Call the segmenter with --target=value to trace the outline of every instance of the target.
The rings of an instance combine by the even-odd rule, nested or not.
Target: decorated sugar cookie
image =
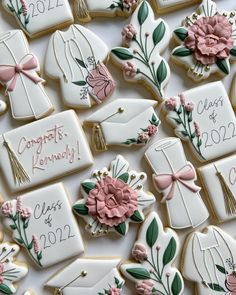
[[[236,263],[236,243],[234,239],[218,227],[213,226],[209,226],[202,232],[193,232],[186,241],[182,257],[182,273],[185,278],[195,283],[196,285],[196,295],[214,295],[218,294],[227,295],[232,295],[235,293]]]
[[[191,227],[195,228],[207,220],[209,215],[206,207],[202,200],[199,192],[201,188],[196,185],[195,182],[197,178],[195,169],[191,163],[187,161],[180,138],[165,138],[155,143],[146,151],[145,156],[154,173],[153,177],[153,181],[157,191],[163,195],[162,202],[166,204],[170,226],[175,229],[179,229]]]
[[[210,0],[203,0],[201,5],[199,6],[198,13],[194,13],[188,17],[183,22],[183,26],[175,30],[174,33],[175,38],[180,45],[172,51],[172,56],[174,60],[181,64],[183,64],[188,71],[188,76],[197,82],[208,78],[211,74],[216,73],[220,74],[222,76],[230,74],[230,61],[234,61],[236,58],[236,37],[235,33],[236,27],[235,23],[236,19],[236,11],[218,11],[217,8],[216,3]]]
[[[70,107],[79,108],[86,108],[90,107],[94,104],[100,104],[111,95],[115,88],[115,83],[104,62],[106,61],[109,51],[105,43],[91,31],[82,26],[76,25],[72,25],[65,31],[56,31],[52,36],[49,42],[45,63],[45,70],[47,75],[54,79],[59,80],[63,99],[65,105]]]
[[[199,0],[153,0],[153,3],[156,8],[158,13],[165,13],[182,8],[186,7],[187,6],[192,5],[195,3],[197,3],[201,1]]]
[[[39,62],[35,55],[30,52],[27,40],[24,34],[21,30],[13,30],[0,34],[0,83],[6,87],[6,94],[9,97],[13,118],[19,120],[26,120],[39,119],[46,116],[51,113],[54,109],[48,97],[42,84],[45,81],[39,77],[37,73],[40,69]]]
[[[46,284],[47,287],[55,288],[55,295],[72,295],[76,294],[91,295],[119,295],[123,294],[122,289],[124,282],[123,278],[120,275],[118,269],[117,269],[120,263],[120,258],[81,258],[83,259],[78,259],[71,264],[66,267],[53,276]]]
[[[59,183],[19,196],[16,200],[8,201],[3,204],[1,209],[4,223],[12,232],[13,238],[18,244],[26,249],[30,257],[37,266],[42,267],[47,267],[78,255],[82,253],[84,249],[82,240],[78,226],[74,217],[71,211],[71,206],[64,187],[62,183]]]
[[[213,210],[218,221],[226,221],[236,217],[236,155],[231,156],[201,167],[198,169],[201,180],[207,194],[210,203]]]
[[[87,142],[75,111],[69,110],[57,114],[15,129],[0,135],[0,167],[10,189],[15,192],[41,184],[87,167],[93,164],[93,159]]]
[[[28,267],[24,263],[16,261],[16,257],[20,251],[20,247],[18,245],[9,243],[7,242],[3,243],[3,237],[1,233],[0,234],[0,294],[4,294],[8,295],[13,294],[17,294],[17,286],[14,284],[17,283],[27,275],[28,271]]]
[[[5,10],[14,16],[20,27],[29,37],[33,38],[48,32],[55,29],[55,28],[67,26],[73,22],[73,16],[68,0],[47,0],[43,1],[39,0],[3,0],[2,3]]]
[[[152,212],[145,221],[140,230],[138,236],[138,240],[136,241],[132,250],[132,258],[136,261],[124,263],[121,267],[121,271],[126,277],[136,283],[136,294],[151,294],[174,295],[182,294],[184,289],[184,283],[180,273],[177,268],[173,267],[172,265],[179,251],[179,242],[176,233],[170,229],[164,229],[160,219],[156,212]]]
[[[120,154],[111,162],[109,170],[106,168],[94,171],[92,178],[82,181],[81,186],[82,199],[75,203],[73,207],[74,212],[82,217],[86,223],[86,229],[92,236],[97,237],[113,232],[123,236],[127,234],[130,222],[134,222],[138,223],[142,222],[145,218],[143,211],[148,209],[155,201],[155,197],[150,193],[144,191],[143,186],[146,181],[147,177],[143,172],[139,173],[133,170],[129,170],[129,164]]]
[[[222,82],[213,82],[184,92],[178,96],[166,100],[163,109],[166,114],[166,118],[167,120],[175,130],[175,134],[183,140],[188,142],[191,149],[194,155],[199,161],[203,162],[214,159],[218,157],[223,156],[236,151],[236,134],[235,130],[236,126],[236,122],[235,115],[228,96]]]
[[[4,114],[7,110],[7,105],[5,101],[1,100],[0,101],[0,116]]]
[[[140,1],[141,0],[105,0],[101,1],[87,0],[76,0],[74,5],[76,14],[78,18],[81,22],[85,22],[89,21],[93,18],[99,16],[111,17],[118,16],[129,16],[134,10],[137,6]]]
[[[128,147],[134,145],[142,146],[148,143],[158,132],[158,128],[161,123],[154,110],[156,104],[153,100],[127,99],[116,99],[116,100],[105,106],[88,117],[85,121],[85,123],[93,123],[93,131],[92,140],[95,150],[100,151],[107,150],[107,146],[112,145],[122,145]]]
[[[131,22],[122,30],[123,41],[123,45],[128,47],[116,47],[111,50],[111,56],[117,65],[118,64],[123,70],[124,78],[130,82],[143,82],[151,91],[156,99],[163,100],[163,90],[168,81],[170,76],[170,72],[168,64],[160,55],[160,54],[168,44],[170,37],[169,29],[166,23],[160,18],[156,20],[152,9],[148,2],[144,0],[136,9],[131,18]]]

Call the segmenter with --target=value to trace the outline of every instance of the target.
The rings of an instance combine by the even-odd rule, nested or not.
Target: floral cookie
[[[154,7],[155,5],[156,7],[157,13],[167,13],[171,11],[174,11],[178,9],[183,8],[187,6],[192,5],[195,3],[197,3],[201,1],[199,0],[153,0]]]
[[[26,120],[39,119],[46,116],[51,113],[54,109],[44,89],[43,84],[45,81],[38,76],[40,68],[38,60],[35,55],[31,53],[28,44],[28,42],[24,34],[21,30],[14,30],[0,34],[0,83],[6,87],[6,94],[9,97],[13,118],[19,120]]]
[[[142,146],[148,143],[158,132],[158,128],[161,123],[154,110],[156,104],[153,100],[127,99],[116,99],[116,100],[105,106],[91,115],[85,121],[85,123],[93,123],[93,132],[92,139],[93,145],[96,151],[102,151],[107,150],[107,146],[112,145],[120,145],[128,147],[134,145]]]
[[[91,20],[93,18],[99,16],[107,17],[122,16],[129,16],[134,10],[137,6],[140,1],[141,0],[105,0],[101,1],[87,0],[76,0],[74,5],[75,7],[75,11],[78,19],[82,22],[87,22]]]
[[[92,295],[98,294],[99,295],[119,295],[123,294],[122,289],[124,281],[117,269],[120,263],[120,259],[106,258],[81,258],[83,259],[78,259],[71,264],[60,271],[51,278],[46,284],[47,287],[55,288],[55,295],[71,295],[75,294]]]
[[[175,130],[175,134],[183,140],[188,142],[191,149],[195,157],[201,162],[208,161],[228,154],[236,151],[236,132],[235,134],[236,122],[235,115],[228,96],[222,82],[213,82],[184,92],[178,96],[166,100],[164,104],[163,109],[166,115],[166,119]]]
[[[64,187],[62,183],[58,183],[23,195],[12,201],[8,201],[3,204],[1,209],[4,223],[12,232],[14,240],[20,245],[26,249],[30,257],[37,266],[42,267],[47,267],[78,255],[82,253],[84,249],[82,240],[78,226],[74,217],[71,211],[71,207]]]
[[[68,110],[18,128],[0,135],[0,167],[10,189],[15,192],[41,184],[87,167],[93,164],[93,159],[87,141],[76,114],[73,110]]]
[[[191,227],[195,228],[207,220],[209,215],[206,207],[201,198],[200,193],[201,188],[194,183],[197,179],[196,172],[192,164],[187,161],[181,141],[177,138],[165,138],[157,142],[156,142],[146,151],[145,156],[154,173],[153,177],[153,181],[157,191],[163,195],[162,201],[160,201],[166,205],[170,227],[177,229],[181,229]]]
[[[230,61],[234,61],[236,58],[236,35],[234,34],[236,27],[235,23],[236,19],[236,12],[218,11],[215,2],[208,0],[203,0],[202,4],[199,7],[199,13],[194,13],[188,17],[183,22],[183,26],[174,31],[174,36],[177,41],[181,45],[175,48],[172,52],[172,56],[175,61],[183,65],[187,68],[189,77],[196,81],[200,81],[208,78],[211,74],[216,73],[220,74],[222,76],[230,74]]]
[[[15,257],[20,252],[20,248],[18,245],[14,244],[7,243],[3,243],[3,237],[1,233],[0,236],[0,294],[4,294],[8,295],[17,293],[17,287],[14,285],[27,275],[28,271],[28,267],[24,264],[22,262],[18,262]]]
[[[143,185],[146,181],[147,177],[145,173],[139,173],[129,169],[129,163],[119,154],[114,161],[111,162],[110,169],[104,168],[101,170],[94,171],[92,178],[82,181],[81,186],[82,194],[83,198],[74,204],[73,209],[75,213],[80,215],[86,222],[86,229],[92,236],[96,237],[104,235],[109,233],[114,232],[122,236],[126,235],[128,231],[130,222],[142,223],[145,218],[143,211],[148,209],[155,201],[155,197],[150,193],[146,193],[143,189]]]
[[[234,239],[218,227],[213,226],[209,226],[202,232],[193,232],[188,238],[185,244],[182,259],[182,273],[185,278],[195,283],[196,285],[196,295],[214,295],[218,294],[227,295],[234,295],[235,291],[236,277],[236,243]]]
[[[108,56],[109,51],[107,45],[97,36],[91,31],[82,26],[76,25],[72,25],[65,31],[56,31],[52,36],[49,42],[45,62],[45,70],[47,75],[52,78],[60,81],[60,85],[64,104],[69,107],[78,108],[88,108],[95,104],[100,104],[111,95],[115,88],[115,82],[104,63]]]
[[[133,15],[132,15],[130,24],[125,27],[122,32],[124,46],[128,46],[130,48],[122,47],[116,47],[111,50],[111,56],[117,65],[118,64],[123,70],[124,78],[130,82],[143,82],[151,91],[156,99],[163,100],[163,90],[169,79],[170,75],[170,70],[168,64],[160,55],[160,54],[168,44],[170,37],[169,29],[166,23],[161,19],[155,20],[153,10],[147,1],[142,1],[140,5],[136,9]]]
[[[216,219],[221,222],[229,220],[236,217],[236,156],[232,154],[232,156],[222,159],[201,167],[198,170],[201,181],[206,192],[212,209],[215,214]]]
[[[32,38],[37,37],[43,34],[60,27],[64,27],[74,22],[73,16],[68,0],[48,0],[44,1],[38,0],[3,0],[2,4],[6,11],[13,15],[21,28],[28,36]]]
[[[144,294],[149,295],[153,294],[170,295],[178,295],[183,293],[184,287],[184,283],[180,273],[176,268],[172,266],[173,262],[178,254],[179,248],[179,242],[176,233],[170,229],[164,229],[160,219],[156,212],[152,212],[145,221],[140,230],[138,236],[138,240],[136,241],[132,250],[132,256],[135,262],[127,262],[121,266],[121,271],[125,276],[136,284],[136,290],[137,294]]]

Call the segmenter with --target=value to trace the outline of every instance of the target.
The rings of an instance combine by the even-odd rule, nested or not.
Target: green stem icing
[[[27,14],[28,15],[23,15],[23,8],[22,4],[20,8],[18,1],[19,0],[16,0],[16,10],[13,4],[13,1],[11,0],[9,0],[10,4],[8,4],[8,6],[11,12],[14,13],[17,18],[19,22],[26,31],[27,31],[27,24],[30,22],[26,20],[29,19],[29,15]],[[23,17],[23,21],[22,19]]]

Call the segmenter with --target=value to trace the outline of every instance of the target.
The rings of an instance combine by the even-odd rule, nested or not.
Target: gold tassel
[[[92,139],[92,143],[96,151],[105,151],[107,150],[107,146],[104,138],[100,124],[94,124],[93,128]]]
[[[30,182],[30,178],[22,165],[18,159],[15,153],[12,149],[9,144],[5,139],[3,135],[4,141],[4,143],[3,144],[7,151],[9,158],[14,179],[15,184],[20,184],[18,185],[28,182]]]
[[[225,209],[227,214],[230,215],[234,215],[236,212],[236,200],[230,188],[226,182],[224,177],[221,172],[217,170],[217,175],[221,184],[221,185],[223,192],[225,204]]]
[[[77,14],[79,19],[86,19],[90,17],[89,14],[89,12],[87,6],[85,2],[85,0],[78,0],[77,3]]]

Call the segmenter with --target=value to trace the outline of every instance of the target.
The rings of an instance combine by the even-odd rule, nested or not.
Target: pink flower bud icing
[[[12,215],[13,211],[13,207],[11,202],[9,201],[7,202],[5,202],[2,207],[1,209],[3,214],[3,215],[8,217],[8,216]]]
[[[140,244],[135,244],[135,245],[132,251],[132,256],[135,260],[140,261],[144,261],[147,257],[147,251],[144,245]]]
[[[123,68],[124,74],[126,77],[131,78],[135,77],[137,73],[137,69],[135,65],[132,63],[128,61],[128,62],[124,64]]]
[[[133,25],[131,24],[129,24],[125,26],[122,31],[122,36],[124,41],[130,41],[136,36],[137,32]]]
[[[31,208],[25,207],[27,208],[22,208],[20,214],[23,219],[27,219],[30,218],[30,217],[32,213],[32,212]]]
[[[167,110],[171,111],[175,109],[177,105],[177,102],[175,98],[171,98],[166,100],[165,101],[165,106]]]
[[[143,295],[150,295],[152,294],[152,290],[154,285],[152,281],[148,280],[146,280],[141,282],[136,285],[136,290],[138,294]]]

